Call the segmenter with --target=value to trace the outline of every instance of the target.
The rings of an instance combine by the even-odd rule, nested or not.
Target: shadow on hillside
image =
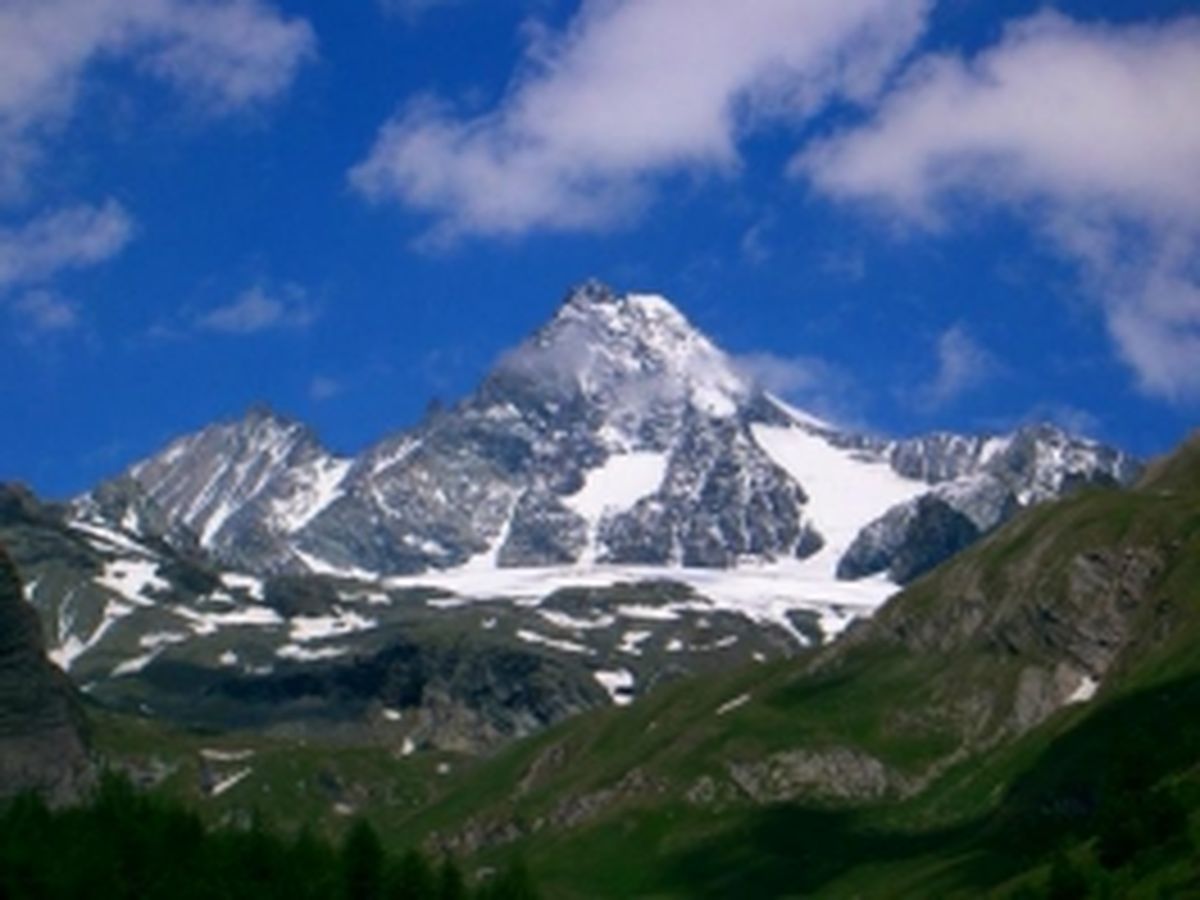
[[[949,847],[962,844],[978,830],[975,824],[915,834],[901,834],[871,829],[865,824],[870,818],[869,811],[841,812],[787,805],[765,809],[751,817],[744,825],[726,832],[673,858],[664,867],[662,889],[698,898],[761,897],[820,895],[823,887],[859,866],[944,852]]]
[[[1176,833],[1162,833],[1163,811],[1175,802],[1171,780],[1194,769],[1200,761],[1200,677],[1187,677],[1108,702],[1048,743],[1031,764],[1014,777],[996,809],[988,817],[930,831],[896,832],[872,827],[880,809],[837,811],[785,805],[763,809],[705,841],[665,860],[661,868],[661,890],[697,898],[825,896],[833,884],[861,867],[928,858],[931,872],[936,868],[940,892],[965,895],[981,892],[1048,860],[1057,849],[1102,835],[1111,822],[1127,823],[1148,809],[1151,819],[1142,838],[1155,846],[1163,864],[1188,851],[1186,816],[1196,806],[1192,801],[1172,826]],[[904,885],[865,881],[864,897],[904,895]],[[976,764],[1006,766],[1014,757],[1005,752]],[[1033,734],[1025,740],[1040,741],[1046,737]],[[1133,845],[1129,860],[1142,850]]]

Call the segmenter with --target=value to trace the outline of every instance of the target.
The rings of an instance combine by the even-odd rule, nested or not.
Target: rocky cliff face
[[[83,718],[66,677],[46,660],[38,616],[24,599],[18,574],[4,549],[0,547],[0,798],[28,790],[38,791],[54,802],[64,802],[76,798],[91,778],[91,765],[83,736]]]

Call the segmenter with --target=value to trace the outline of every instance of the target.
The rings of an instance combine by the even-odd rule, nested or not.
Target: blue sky
[[[1045,417],[1146,455],[1167,449],[1195,425],[1200,404],[1200,26],[1191,2],[987,3],[976,0],[745,0],[741,2],[483,0],[0,0],[0,478],[22,480],[51,496],[69,496],[177,436],[262,401],[311,423],[334,450],[353,451],[418,419],[432,397],[450,401],[470,390],[499,354],[551,315],[568,286],[593,275],[623,289],[661,292],[773,388],[826,416],[889,435],[940,429],[994,430]]]

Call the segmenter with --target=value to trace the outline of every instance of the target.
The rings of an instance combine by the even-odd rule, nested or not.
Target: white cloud
[[[838,366],[814,356],[782,356],[768,352],[757,352],[737,356],[733,362],[741,373],[762,389],[826,420],[847,426],[857,423],[859,419],[859,388],[850,374]]]
[[[41,156],[46,138],[70,119],[78,103],[83,75],[97,61],[125,63],[168,82],[212,112],[226,112],[274,98],[290,84],[300,66],[314,54],[315,38],[307,21],[286,18],[259,0],[10,0],[0,6],[0,199],[18,196],[27,190],[28,172]]]
[[[24,337],[30,338],[74,330],[79,324],[78,312],[75,305],[58,295],[46,290],[34,290],[25,294],[12,303],[11,308],[23,327]]]
[[[916,391],[913,399],[918,407],[928,411],[938,410],[954,402],[964,395],[990,381],[1002,368],[991,352],[978,343],[961,324],[950,327],[939,336],[936,347],[937,367],[932,379]]]
[[[107,260],[121,251],[132,236],[133,224],[128,214],[116,201],[110,199],[100,206],[78,205],[42,215],[17,228],[0,228],[0,291],[23,285],[44,283],[64,270],[88,267]]]
[[[428,98],[413,102],[383,127],[369,156],[351,171],[351,184],[372,201],[396,200],[434,217],[434,236],[449,239],[465,234],[519,235],[535,229],[582,230],[610,227],[641,209],[661,176],[682,171],[730,174],[739,168],[738,142],[765,121],[802,121],[838,97],[860,102],[874,95],[899,58],[912,46],[924,24],[929,0],[694,0],[589,0],[563,33],[537,32],[501,103],[492,111],[474,118],[460,118],[444,103]]]
[[[947,227],[964,202],[983,202],[1027,218],[1058,251],[1079,265],[1087,290],[1101,303],[1115,344],[1146,390],[1170,398],[1200,397],[1200,177],[1200,18],[1133,26],[1081,25],[1054,13],[1042,13],[1008,28],[998,44],[971,60],[942,55],[919,62],[869,122],[812,146],[795,159],[794,170],[834,197],[874,202],[902,220],[937,230]]]
[[[311,380],[309,386],[309,398],[315,402],[321,402],[332,398],[342,393],[344,387],[340,381],[331,377],[322,375],[316,375]]]
[[[250,287],[229,303],[206,312],[196,320],[197,327],[204,330],[242,336],[281,330],[301,330],[310,326],[317,318],[317,311],[307,302],[305,291],[294,285],[287,285],[281,292],[269,293],[261,286]]]

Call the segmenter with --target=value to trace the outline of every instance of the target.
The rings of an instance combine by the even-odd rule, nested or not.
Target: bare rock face
[[[729,764],[729,777],[749,797],[757,803],[784,802],[801,798],[831,801],[859,801],[876,800],[899,788],[897,779],[880,760],[859,750],[847,747],[834,747],[821,750],[798,749],[781,752],[761,761]]]
[[[23,600],[20,579],[6,552],[0,547],[0,798],[31,790],[41,793],[52,803],[66,803],[78,797],[92,777],[92,766],[84,738],[82,715],[66,677],[46,659],[37,612]]]

